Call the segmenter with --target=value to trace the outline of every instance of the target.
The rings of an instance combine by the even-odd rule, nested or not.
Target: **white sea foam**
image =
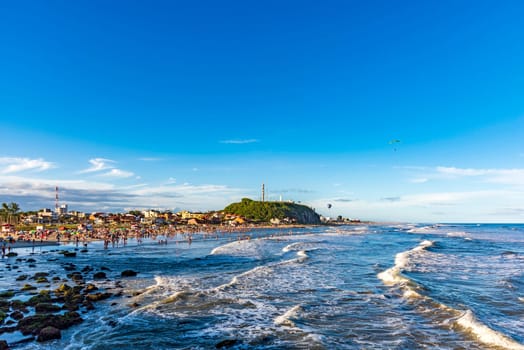
[[[284,314],[279,316],[274,319],[274,323],[278,325],[293,327],[295,327],[295,323],[290,319],[292,318],[296,318],[301,311],[303,310],[301,306],[302,305],[296,305],[291,308],[291,309],[287,310]]]
[[[402,270],[406,268],[409,264],[410,259],[413,255],[422,253],[427,248],[433,245],[433,242],[428,240],[424,240],[416,247],[408,251],[403,252],[399,253],[395,256],[395,265],[392,267],[378,274],[377,277],[383,281],[386,285],[390,286],[400,284],[406,284],[410,280],[401,274]]]
[[[448,232],[447,235],[449,237],[467,237],[468,235],[469,234],[463,231],[450,231],[452,232]]]
[[[477,320],[471,311],[467,310],[463,315],[456,320],[456,323],[476,336],[479,341],[487,345],[497,346],[513,350],[524,350],[524,346],[503,334],[494,330]]]

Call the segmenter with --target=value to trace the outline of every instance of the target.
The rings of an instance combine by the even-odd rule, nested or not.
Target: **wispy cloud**
[[[509,185],[524,185],[524,169],[508,169],[500,168],[484,169],[466,168],[446,167],[440,166],[435,169],[438,173],[446,176],[452,178],[477,177],[486,182]]]
[[[54,163],[46,161],[41,158],[35,159],[26,158],[6,157],[0,157],[0,172],[4,174],[8,174],[31,170],[34,171],[44,171],[55,167]]]
[[[220,143],[225,144],[244,144],[257,143],[260,141],[257,139],[231,139],[229,140],[224,140],[220,141]]]
[[[401,197],[386,197],[381,199],[384,201],[391,202],[399,202],[401,199]]]
[[[115,168],[114,168],[110,170],[110,171],[103,174],[101,176],[107,177],[118,178],[126,178],[134,176],[134,174],[135,173],[122,170]]]
[[[409,181],[412,183],[425,183],[429,181],[429,179],[427,178],[414,178]]]
[[[110,169],[114,168],[114,165],[112,165],[116,162],[113,160],[102,158],[93,158],[95,159],[90,159],[89,162],[92,165],[88,168],[80,171],[79,173],[87,173],[96,172],[108,169]]]

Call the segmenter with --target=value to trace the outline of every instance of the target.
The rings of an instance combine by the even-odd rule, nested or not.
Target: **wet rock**
[[[76,252],[66,252],[62,254],[65,256],[63,257],[76,257]]]
[[[105,272],[98,272],[93,275],[94,280],[95,279],[103,279],[107,278]]]
[[[238,344],[239,342],[238,340],[234,339],[225,339],[216,344],[215,347],[216,349],[220,349],[232,347]]]
[[[6,290],[8,291],[4,291],[0,292],[0,298],[12,298],[14,295],[15,294],[14,291],[10,290]]]
[[[50,326],[48,326],[39,331],[37,339],[38,342],[42,342],[55,339],[60,339],[61,337],[61,333],[60,329]]]
[[[92,284],[87,284],[86,288],[85,286],[85,291],[86,293],[90,293],[90,292],[98,290],[99,288]]]
[[[37,288],[29,284],[25,284],[21,289],[23,291],[25,291],[36,290]]]
[[[64,265],[64,269],[67,271],[72,271],[76,270],[76,265],[72,264],[71,262],[70,264],[66,264]]]
[[[0,350],[9,350],[9,347],[7,341],[3,340],[0,340]]]
[[[20,331],[25,335],[31,334],[35,335],[39,334],[42,329],[49,326],[60,329],[65,329],[77,324],[78,324],[84,321],[77,312],[67,312],[62,315],[36,314],[38,315],[29,316],[19,321],[18,327]]]
[[[28,312],[28,310],[24,302],[19,300],[12,300],[10,304],[11,308],[14,310],[20,311],[26,313]]]
[[[24,318],[24,316],[22,312],[18,311],[15,311],[10,314],[10,316],[11,318],[17,321],[18,321]]]
[[[56,276],[52,278],[53,283],[54,282],[57,282],[61,280],[62,279],[58,276]]]
[[[94,269],[90,266],[86,266],[81,270],[83,273],[87,273],[92,271]]]
[[[127,305],[132,308],[136,308],[140,307],[140,304],[135,302]]]
[[[35,273],[32,277],[32,279],[37,280],[44,277],[44,278],[49,276],[49,273],[47,272],[39,272]]]
[[[8,316],[6,312],[2,311],[0,311],[0,324],[2,324],[7,317]]]
[[[57,312],[61,310],[61,307],[58,306],[54,304],[48,303],[40,303],[35,305],[35,311],[37,314],[46,313],[52,313]]]
[[[27,259],[27,262],[30,263],[34,263],[37,261],[35,259],[31,258]]]
[[[87,253],[88,251],[88,249],[83,249],[79,251],[82,253]]]
[[[45,277],[41,277],[37,279],[36,282],[37,283],[49,283],[49,280]]]
[[[86,299],[92,302],[96,302],[102,300],[104,300],[109,298],[114,294],[106,292],[104,293],[87,294],[85,297]]]
[[[17,253],[13,252],[8,252],[10,253],[6,254],[6,257],[14,257],[18,255]]]
[[[61,284],[58,288],[54,290],[55,295],[63,296],[64,293],[72,289],[70,286],[64,283],[65,284]]]
[[[112,271],[110,269],[104,266],[103,266],[99,268],[103,271]]]
[[[30,298],[25,304],[29,306],[36,306],[37,304],[44,303],[48,303],[52,302],[49,290],[41,290],[38,294]]]
[[[121,272],[121,277],[132,277],[137,276],[137,272],[132,270],[125,270]]]
[[[85,301],[81,304],[87,309],[85,310],[94,310],[95,308],[92,302],[88,300],[83,300]]]

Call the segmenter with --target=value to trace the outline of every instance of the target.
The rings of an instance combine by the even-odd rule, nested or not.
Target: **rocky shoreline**
[[[48,261],[63,260],[59,262],[63,271],[41,271],[30,275],[21,273],[24,267],[36,268],[37,261],[30,255],[25,257],[18,257],[13,251],[5,261],[5,270],[13,272],[13,277],[16,281],[13,285],[24,284],[20,287],[0,291],[0,350],[8,349],[21,343],[34,341],[43,342],[61,338],[61,331],[83,322],[82,315],[86,314],[96,308],[96,303],[103,300],[120,298],[123,294],[123,285],[120,279],[109,279],[105,273],[111,271],[104,266],[94,267],[90,265],[78,266],[73,263],[77,254],[86,254],[89,250],[76,248],[72,250],[54,250],[47,252]],[[15,333],[20,332],[22,336],[14,342],[8,343],[6,335]],[[118,275],[122,278],[137,276],[137,271],[125,270]]]

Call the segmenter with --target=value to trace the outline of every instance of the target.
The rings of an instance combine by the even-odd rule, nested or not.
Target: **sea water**
[[[524,349],[524,226],[520,225],[371,225],[263,230],[249,232],[250,239],[239,239],[232,233],[209,238],[195,236],[191,244],[171,241],[166,246],[152,240],[139,244],[132,240],[124,247],[106,249],[99,243],[90,243],[88,254],[79,254],[73,262],[78,266],[107,267],[110,280],[121,279],[125,296],[97,303],[94,311],[82,315],[86,321],[63,332],[61,340],[40,344],[34,342],[18,345],[14,349],[210,349],[218,347],[239,349]],[[45,264],[47,271],[63,270],[63,260],[51,259],[45,248],[38,248],[36,273]],[[0,289],[20,287],[24,282],[15,282],[4,269],[0,282]],[[136,277],[120,279],[120,271],[130,269],[140,272]]]

